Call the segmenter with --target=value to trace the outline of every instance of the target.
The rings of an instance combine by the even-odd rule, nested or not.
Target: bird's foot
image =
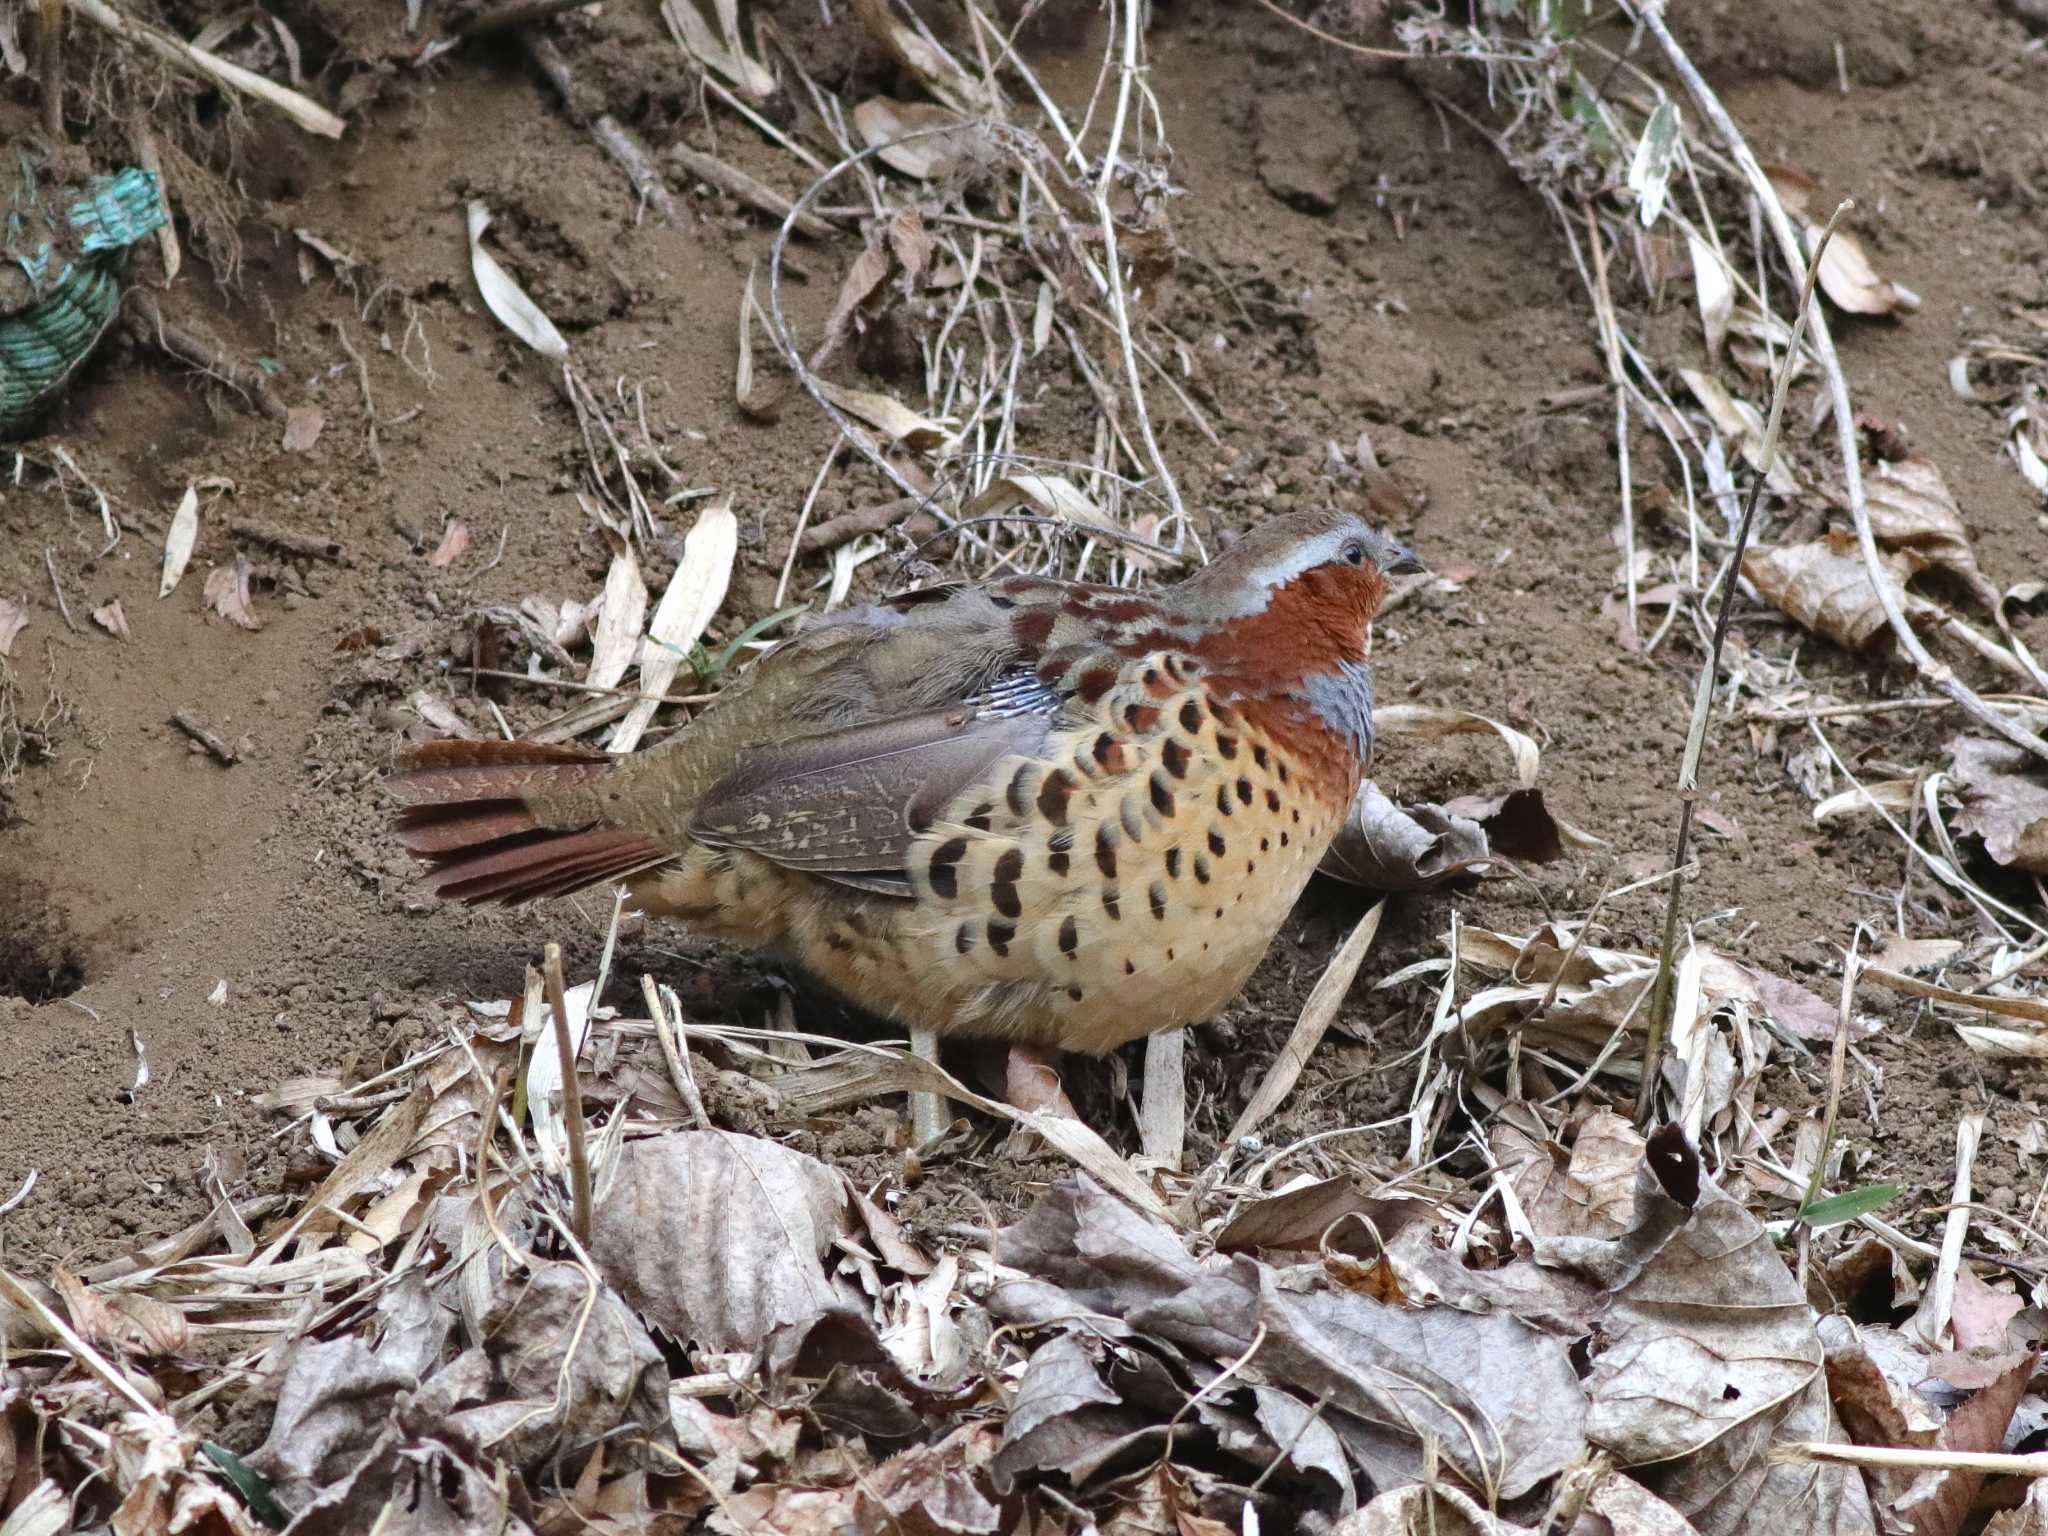
[[[1013,1045],[1009,1052],[1006,1067],[1005,1097],[1012,1107],[1028,1112],[1049,1114],[1076,1120],[1080,1119],[1061,1084],[1056,1065],[1059,1052],[1055,1049],[1037,1046]]]

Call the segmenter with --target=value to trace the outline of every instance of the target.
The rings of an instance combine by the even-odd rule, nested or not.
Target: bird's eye
[[[1364,564],[1366,556],[1366,550],[1364,544],[1357,540],[1352,540],[1343,545],[1342,556],[1345,561],[1355,566]]]

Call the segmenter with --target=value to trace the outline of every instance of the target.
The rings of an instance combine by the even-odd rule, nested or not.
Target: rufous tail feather
[[[532,808],[528,797],[586,785],[615,771],[615,759],[579,748],[532,743],[451,741],[425,744],[403,752],[389,787],[404,806],[395,820],[400,839],[428,868],[427,885],[438,896],[468,903],[516,903],[614,882],[669,861],[676,854],[641,834],[596,822],[575,826],[544,825]]]

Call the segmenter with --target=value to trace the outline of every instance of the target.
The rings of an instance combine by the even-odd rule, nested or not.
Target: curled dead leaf
[[[1952,745],[1952,774],[1964,804],[1957,829],[1980,836],[1989,855],[2002,865],[2037,874],[2048,874],[2048,776],[2035,769],[2026,750],[2004,742],[1975,737],[1959,737]]]
[[[29,621],[30,609],[25,597],[17,600],[0,597],[0,659],[9,656],[16,640]]]
[[[1845,312],[1878,315],[1900,310],[1911,312],[1920,308],[1920,296],[1911,289],[1879,276],[1855,235],[1844,229],[1837,229],[1820,259],[1818,281],[1824,294]],[[1807,222],[1801,235],[1809,257],[1818,246],[1821,232],[1817,226]]]
[[[877,149],[877,157],[893,169],[919,180],[928,180],[945,175],[971,154],[974,136],[958,115],[934,104],[899,101],[888,97],[873,97],[857,105],[852,113],[854,124],[866,146]]]
[[[250,631],[260,630],[263,626],[261,620],[254,614],[249,584],[251,567],[246,557],[238,555],[232,565],[216,566],[208,575],[204,588],[204,599],[209,608],[232,624]]]
[[[448,522],[437,548],[429,557],[430,567],[443,568],[448,566],[471,546],[471,537],[467,524],[458,518]]]
[[[1742,563],[1743,574],[1770,603],[1801,624],[1854,651],[1865,648],[1888,627],[1884,608],[1852,534],[1832,529],[1825,537],[1802,544],[1746,551]],[[1904,584],[1921,567],[1918,557],[1906,551],[1881,556],[1881,570],[1900,604],[1910,614],[1930,606],[1906,593]]]
[[[127,640],[131,638],[129,625],[119,599],[115,598],[93,610],[91,616],[96,623],[120,640]],[[5,653],[5,647],[0,645],[0,655]]]
[[[1996,611],[1999,594],[1977,566],[1959,508],[1938,467],[1926,458],[1909,457],[1893,462],[1879,461],[1867,485],[1867,502],[1874,536],[1888,548],[1909,549],[1930,565],[1946,568],[1961,578],[1983,604]]]
[[[1491,857],[1485,832],[1477,822],[1435,805],[1397,806],[1372,780],[1362,783],[1345,820],[1325,855],[1319,871],[1347,883],[1381,891],[1426,890],[1486,865]]]

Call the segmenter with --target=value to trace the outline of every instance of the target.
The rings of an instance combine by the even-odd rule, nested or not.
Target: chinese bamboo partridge
[[[515,902],[623,880],[640,909],[788,959],[866,1010],[913,1027],[1093,1053],[1210,1016],[1240,991],[1339,827],[1373,747],[1367,634],[1391,573],[1417,569],[1413,556],[1349,514],[1317,511],[1273,518],[1200,573],[1153,596],[1032,576],[916,591],[824,619],[767,655],[688,728],[658,748],[618,760],[569,747],[443,741],[407,751],[395,779],[401,837],[431,868],[431,887],[452,900]]]

